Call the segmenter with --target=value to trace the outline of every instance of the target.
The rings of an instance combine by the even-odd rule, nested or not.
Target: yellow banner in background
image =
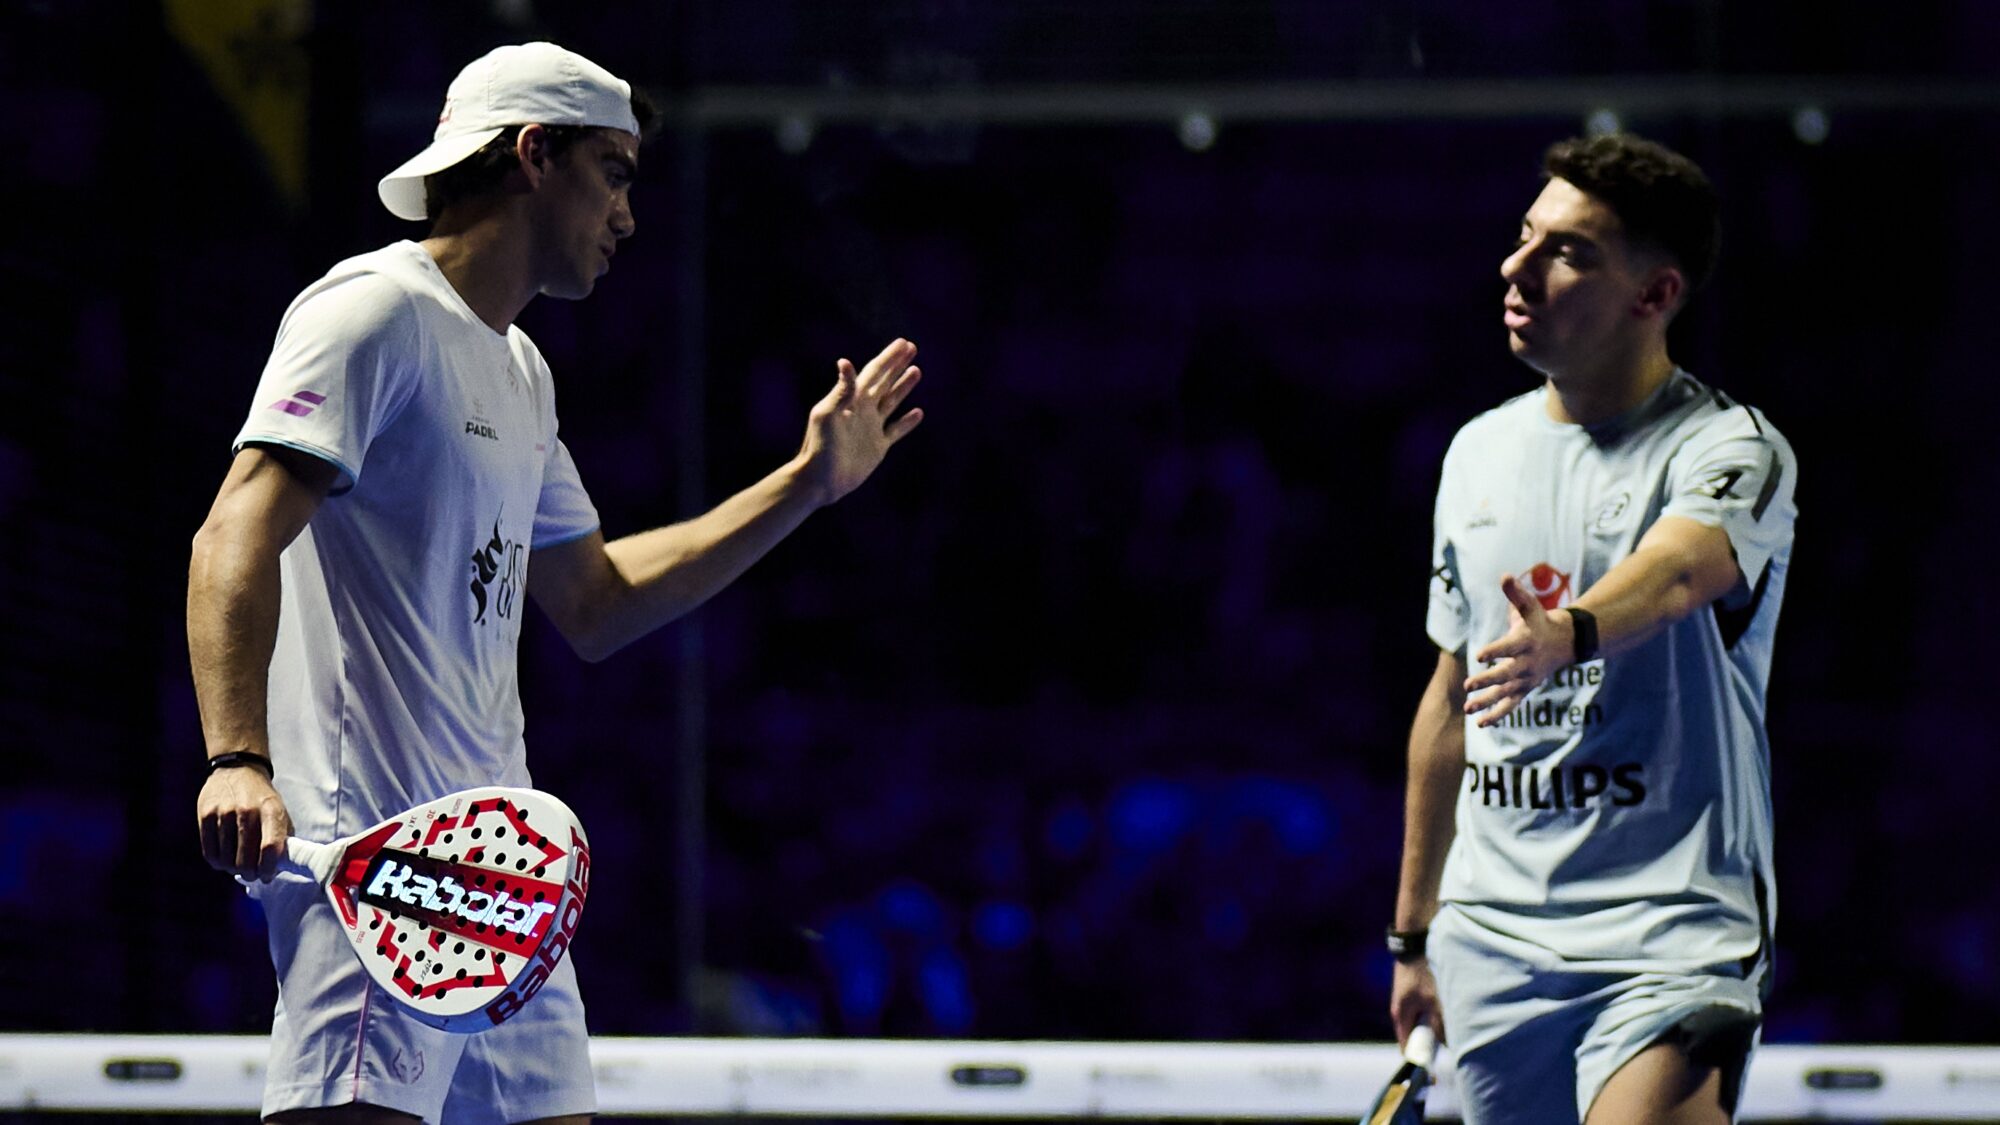
[[[303,41],[312,23],[312,0],[165,0],[164,8],[168,29],[195,59],[262,155],[274,185],[289,207],[302,207],[306,194],[310,63]]]

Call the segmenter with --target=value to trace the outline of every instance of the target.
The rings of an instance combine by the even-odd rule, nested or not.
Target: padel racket
[[[1435,1034],[1428,1025],[1419,1025],[1408,1035],[1404,1050],[1404,1060],[1362,1120],[1362,1125],[1417,1125],[1423,1121],[1425,1104],[1432,1081],[1431,1069],[1434,1063],[1437,1042]]]
[[[361,962],[371,976],[426,1025],[466,1034],[494,1027],[514,1015],[536,993],[569,949],[588,891],[590,860],[587,838],[575,814],[554,796],[532,789],[487,787],[462,791],[417,806],[355,836],[323,844],[290,837],[282,868],[322,884]]]

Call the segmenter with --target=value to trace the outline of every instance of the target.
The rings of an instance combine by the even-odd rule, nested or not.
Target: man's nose
[[[1499,271],[1502,278],[1511,285],[1519,287],[1531,280],[1531,264],[1533,256],[1534,243],[1530,241],[1523,243],[1503,259]]]

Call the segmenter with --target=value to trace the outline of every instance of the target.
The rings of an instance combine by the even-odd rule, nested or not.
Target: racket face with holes
[[[454,1032],[476,1032],[500,1025],[530,1000],[569,949],[589,887],[589,846],[580,822],[562,801],[533,789],[487,787],[459,792],[414,808],[345,842],[325,889],[362,963],[371,976],[427,1025]]]

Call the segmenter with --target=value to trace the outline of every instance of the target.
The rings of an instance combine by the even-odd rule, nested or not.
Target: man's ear
[[[515,153],[519,170],[526,176],[530,187],[538,185],[540,178],[546,173],[549,163],[549,144],[547,130],[537,123],[522,126],[516,137]]]
[[[1686,277],[1676,265],[1664,264],[1653,269],[1648,275],[1632,309],[1633,315],[1643,318],[1657,316],[1670,316],[1678,309],[1687,291]]]

